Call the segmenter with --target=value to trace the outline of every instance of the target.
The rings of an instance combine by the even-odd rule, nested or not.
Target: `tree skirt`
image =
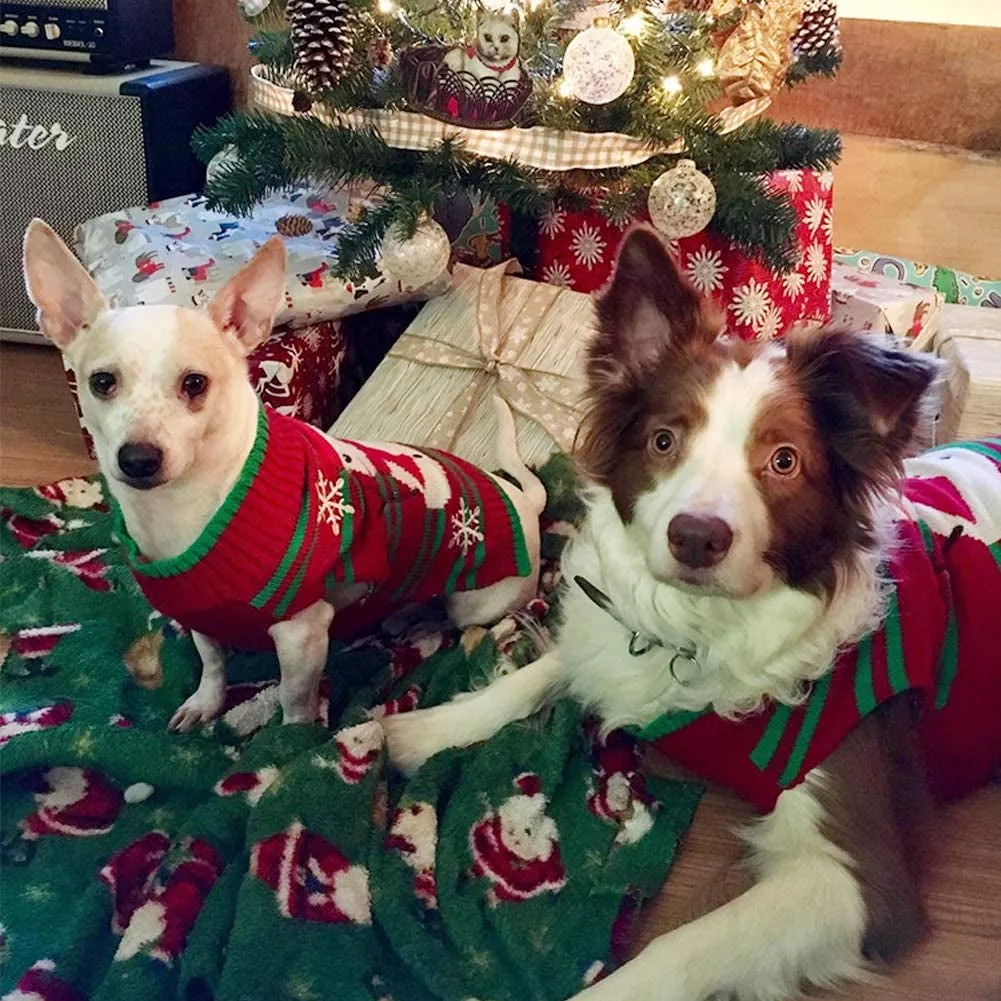
[[[639,776],[637,750],[620,732],[601,740],[570,702],[510,727],[486,744],[437,756],[408,782],[387,769],[378,716],[437,703],[488,678],[501,648],[516,664],[529,658],[532,626],[519,621],[460,635],[433,612],[351,645],[332,648],[324,688],[325,725],[282,727],[276,717],[276,662],[268,655],[237,654],[232,661],[227,715],[202,733],[180,737],[165,730],[170,714],[197,683],[196,656],[189,635],[146,605],[114,544],[100,480],[72,480],[34,490],[2,490],[0,618],[3,839],[2,986],[39,999],[322,999],[559,999],[571,995],[613,967],[639,904],[660,888],[699,799],[699,786]],[[543,595],[530,611],[545,623],[552,615],[559,549],[579,512],[568,462],[558,456],[542,471],[550,492]]]

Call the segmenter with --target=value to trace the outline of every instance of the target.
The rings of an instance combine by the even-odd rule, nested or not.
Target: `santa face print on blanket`
[[[339,731],[335,739],[340,756],[336,765],[336,771],[342,780],[351,785],[359,783],[370,770],[378,758],[384,740],[382,727],[375,720]]]
[[[352,864],[335,845],[323,837],[306,829],[298,822],[293,822],[287,830],[272,836],[254,846],[251,857],[251,873],[273,890],[279,912],[285,917],[328,923],[351,923],[366,925],[371,924],[371,912],[368,871],[364,866]]]
[[[539,777],[532,773],[523,773],[514,780],[519,792],[507,799],[497,810],[490,809],[471,829],[469,838],[475,875],[486,877],[492,884],[489,895],[492,903],[503,901],[523,901],[544,893],[557,892],[565,885],[566,877],[559,846],[559,834],[555,821],[546,814],[548,800],[542,793]]]
[[[641,756],[634,740],[622,731],[614,731],[604,737],[595,732],[592,754],[592,765],[594,772],[592,790],[587,799],[588,808],[594,815],[619,826],[615,839],[615,844],[633,844],[643,838],[654,824],[654,801],[646,790]]]
[[[108,833],[116,821],[124,803],[122,791],[99,771],[74,767],[55,767],[46,771],[42,777],[44,788],[35,794],[37,809],[22,821],[23,838],[30,840],[36,840],[48,835],[59,835],[73,837],[93,837]]]
[[[114,957],[116,962],[126,961],[141,953],[169,966],[184,949],[188,935],[221,871],[221,859],[213,847],[200,838],[184,838],[174,853],[169,851],[169,838],[154,830],[120,851],[101,871],[101,878],[108,886],[114,898],[113,930],[122,936]]]
[[[414,895],[428,909],[437,907],[437,895],[435,877],[435,868],[437,845],[437,816],[433,805],[425,802],[415,802],[408,805],[402,805],[395,813],[386,846],[397,851],[407,866],[414,871]]]

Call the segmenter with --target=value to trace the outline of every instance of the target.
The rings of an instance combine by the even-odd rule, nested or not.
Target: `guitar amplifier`
[[[23,234],[31,217],[44,218],[69,242],[77,224],[101,214],[200,190],[204,182],[204,168],[189,149],[195,127],[212,124],[230,108],[230,81],[224,68],[177,62],[156,62],[145,70],[114,76],[85,75],[66,68],[36,69],[0,61],[0,262],[0,338],[39,341],[34,310],[24,291],[21,264]]]
[[[89,61],[96,69],[123,68],[147,64],[152,57],[165,55],[174,48],[172,0],[44,0],[38,3],[27,0],[0,0],[0,51],[10,55],[22,50],[37,57],[61,57],[72,56]]]

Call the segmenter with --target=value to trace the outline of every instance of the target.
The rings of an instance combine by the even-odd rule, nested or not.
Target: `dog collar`
[[[634,629],[626,623],[616,611],[611,598],[582,576],[576,574],[574,581],[583,593],[599,608],[630,632],[628,651],[631,656],[642,656],[655,647],[667,648],[666,644],[659,638]],[[674,651],[669,664],[669,670],[675,681],[682,685],[689,683],[676,675],[676,668],[679,663],[689,662],[698,668],[697,651],[693,644],[671,647]]]

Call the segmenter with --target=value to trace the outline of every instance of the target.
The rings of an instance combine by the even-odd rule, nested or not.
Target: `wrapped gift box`
[[[959,305],[942,306],[940,329],[934,340],[934,349],[946,363],[946,374],[935,436],[938,443],[989,436],[995,437],[1001,434],[1001,310],[989,310]]]
[[[943,303],[943,295],[936,290],[919,288],[880,274],[866,272],[843,264],[834,263],[831,282],[831,324],[843,328],[864,331],[889,332],[904,340],[916,350],[924,350],[932,344],[939,327],[939,319]]]
[[[78,255],[112,306],[127,306],[156,303],[190,307],[204,305],[278,230],[284,231],[288,258],[286,295],[276,317],[276,326],[303,326],[334,320],[370,308],[425,300],[450,288],[448,273],[422,288],[413,288],[404,281],[375,269],[360,281],[343,280],[334,273],[337,237],[372,199],[361,189],[318,189],[313,186],[299,186],[266,198],[245,219],[208,208],[203,195],[183,196],[147,206],[124,209],[90,220],[77,227],[75,241]],[[473,254],[474,244],[490,261],[493,245],[501,239],[501,226],[493,203],[471,202],[455,218],[455,236],[465,254]]]
[[[495,468],[496,418],[491,399],[495,393],[507,400],[515,414],[520,454],[527,463],[541,464],[553,450],[570,450],[580,417],[584,348],[593,331],[593,304],[587,295],[514,277],[518,262],[510,261],[485,271],[456,265],[452,292],[427,304],[330,430],[345,438],[410,442],[450,451],[486,468]]]
[[[1001,308],[1001,280],[934,265],[916,262],[906,258],[864,250],[836,248],[834,255],[835,262],[867,272],[892,278],[920,288],[933,289],[943,294],[945,303]]]
[[[829,316],[832,249],[832,173],[789,169],[768,175],[771,189],[787,193],[801,216],[797,231],[801,261],[792,271],[779,275],[723,239],[707,231],[672,242],[671,247],[682,271],[700,292],[711,297],[726,310],[730,331],[746,339],[772,338],[796,323],[822,324]],[[585,212],[551,212],[540,221],[538,262],[535,278],[586,293],[600,288],[609,280],[618,248],[627,229],[634,221],[648,221],[648,215],[611,220],[596,209]]]

